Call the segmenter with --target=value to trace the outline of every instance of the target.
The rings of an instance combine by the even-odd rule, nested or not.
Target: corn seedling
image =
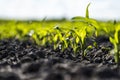
[[[120,62],[120,54],[119,56],[120,52],[120,26],[118,26],[115,28],[115,32],[112,38],[110,35],[110,41],[114,46],[114,50],[113,51],[115,62],[119,64]]]

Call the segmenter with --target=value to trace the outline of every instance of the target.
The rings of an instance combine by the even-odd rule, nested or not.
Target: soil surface
[[[110,54],[110,51],[113,47],[108,38],[104,37],[98,37],[96,40],[97,44],[98,45],[88,50],[86,56],[84,57],[81,56],[81,53],[79,53],[75,55],[71,49],[68,49],[63,52],[62,52],[59,50],[53,50],[51,47],[53,46],[41,47],[36,45],[33,41],[29,40],[21,41],[17,39],[8,39],[0,40],[0,80],[119,80],[120,78],[120,68],[118,68],[114,61],[113,55]]]

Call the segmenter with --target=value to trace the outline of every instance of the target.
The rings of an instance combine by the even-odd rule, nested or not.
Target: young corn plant
[[[100,27],[101,28],[98,23],[98,21],[89,17],[89,9],[90,3],[89,3],[86,8],[86,12],[85,17],[79,16],[74,17],[73,16],[72,21],[84,22],[82,23],[86,24],[86,26],[93,28],[94,26],[94,32],[95,36],[98,36],[100,31]]]
[[[55,34],[53,36],[53,43],[54,47],[53,45],[54,49],[54,50],[58,48],[60,45],[59,41],[60,43],[60,39],[62,39],[62,35],[61,30],[59,27],[60,26],[55,26],[54,28],[55,32],[54,30]],[[60,49],[61,49],[61,48],[60,47]]]
[[[38,45],[45,46],[49,45],[47,44],[49,40],[48,41],[49,36],[48,35],[49,31],[48,34],[46,30],[41,30],[43,31],[38,31],[34,32],[34,34],[32,36],[35,41]]]
[[[119,66],[120,62],[120,26],[118,26],[115,28],[115,32],[112,38],[112,36],[109,37],[110,41],[114,46],[113,52],[115,61]]]
[[[81,49],[82,55],[83,57],[84,55],[84,51],[86,47],[85,42],[86,44],[86,39],[87,35],[86,28],[88,27],[84,27],[78,31],[75,31],[76,35],[76,41],[75,39],[76,43],[76,44],[80,44],[80,48],[78,45],[77,47]],[[76,47],[74,51],[76,52],[77,48]]]
[[[85,48],[86,50],[87,48],[87,47],[85,43],[86,43],[86,38],[90,36],[88,35],[93,36],[94,33],[97,33],[97,29],[99,26],[96,20],[89,18],[89,9],[90,3],[89,3],[86,8],[86,13],[85,17],[77,16],[78,17],[73,17],[72,20],[73,21],[83,22],[84,24],[84,25],[80,27],[83,27],[78,29],[81,29],[77,31],[77,30],[74,31],[76,35],[76,41],[75,39],[76,43],[77,44],[81,43],[80,44],[80,48],[78,45],[76,47],[76,44],[73,48],[74,52],[77,52],[78,48],[81,49],[82,54],[83,58],[86,54]]]
[[[54,37],[53,38],[54,45],[54,49],[57,49],[58,48],[63,51],[67,48],[68,48],[68,44],[67,40],[65,36],[65,32],[63,32],[63,31],[59,26],[55,26],[54,28],[56,33]]]

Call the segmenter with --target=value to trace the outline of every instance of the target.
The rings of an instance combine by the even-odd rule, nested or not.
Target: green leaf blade
[[[86,8],[86,18],[90,19],[89,18],[89,9],[90,3],[89,3]]]

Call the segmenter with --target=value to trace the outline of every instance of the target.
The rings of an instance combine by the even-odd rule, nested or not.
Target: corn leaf
[[[89,18],[89,9],[90,3],[89,3],[86,8],[86,18],[90,19]]]

